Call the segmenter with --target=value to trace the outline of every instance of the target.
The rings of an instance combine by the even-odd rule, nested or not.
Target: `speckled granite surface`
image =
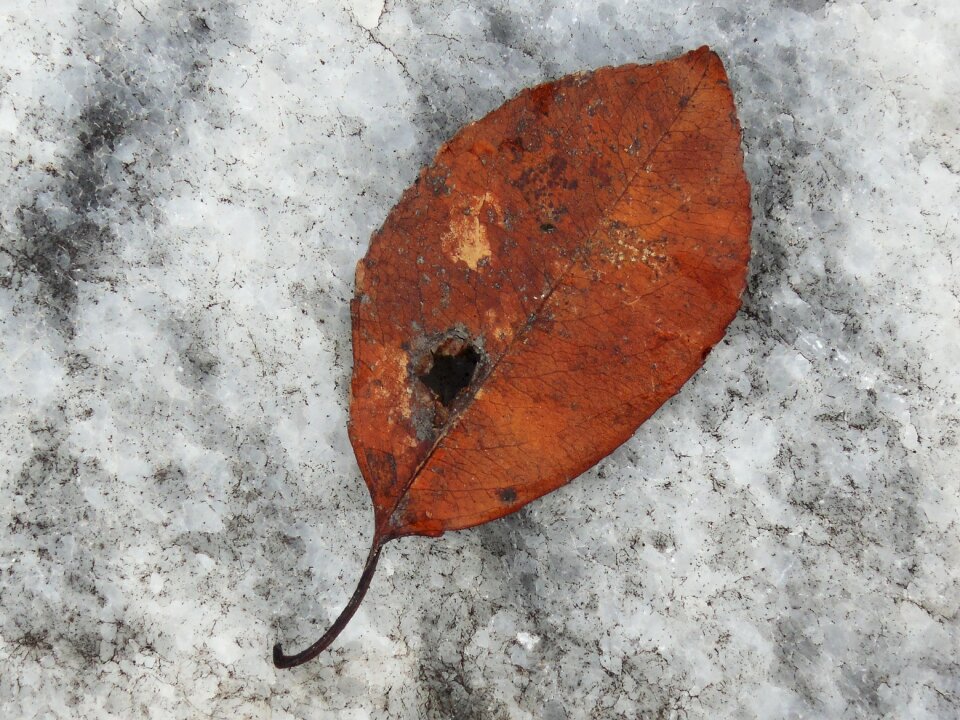
[[[960,523],[958,230],[960,137],[960,7],[954,1],[546,2],[95,3],[52,0],[0,6],[0,610],[0,714],[5,718],[952,718],[960,714]],[[505,520],[435,540],[409,539],[389,545],[363,608],[330,655],[292,672],[275,672],[268,651],[278,638],[291,648],[314,639],[351,591],[369,540],[370,506],[345,433],[350,355],[348,304],[354,265],[394,201],[445,138],[525,86],[576,70],[670,56],[709,43],[725,61],[738,102],[755,211],[754,256],[743,310],[699,374],[619,451],[577,481]]]

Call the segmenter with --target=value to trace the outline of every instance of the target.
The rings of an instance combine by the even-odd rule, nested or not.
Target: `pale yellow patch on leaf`
[[[499,208],[489,192],[482,197],[478,199],[468,207],[469,212],[455,215],[451,218],[450,229],[443,238],[442,242],[445,249],[453,259],[463,262],[472,270],[476,270],[480,263],[491,256],[491,250],[486,227],[481,214],[486,204],[491,204],[499,213]]]

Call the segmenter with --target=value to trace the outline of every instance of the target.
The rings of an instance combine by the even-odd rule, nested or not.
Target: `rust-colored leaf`
[[[333,628],[310,649],[289,657],[275,647],[275,664],[285,668],[308,660],[328,646],[359,604],[385,541],[412,534],[433,536],[497,519],[572,480],[619,446],[699,368],[739,308],[749,254],[749,190],[742,165],[739,127],[725,71],[718,56],[705,47],[675,59],[647,66],[628,65],[572,75],[525,91],[450,140],[393,209],[358,267],[352,306],[354,359],[350,437],[376,510],[373,546],[358,590]]]

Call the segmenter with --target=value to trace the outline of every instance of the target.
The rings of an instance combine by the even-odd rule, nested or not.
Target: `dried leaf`
[[[723,64],[707,47],[649,67],[631,65],[572,75],[525,91],[448,141],[392,210],[357,269],[355,298],[352,304],[354,360],[350,437],[375,507],[375,536],[359,589],[333,628],[310,649],[291,657],[274,648],[275,664],[287,668],[312,658],[332,641],[362,599],[385,541],[412,534],[433,536],[497,519],[572,480],[619,446],[700,367],[739,307],[749,255],[749,190],[742,165],[739,127]]]

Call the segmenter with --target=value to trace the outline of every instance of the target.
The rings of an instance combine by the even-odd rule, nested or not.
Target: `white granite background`
[[[797,718],[954,718],[960,715],[960,467],[958,217],[960,202],[960,5],[954,0],[635,2],[272,2],[13,2],[0,4],[0,716],[4,718]],[[293,672],[275,672],[268,651],[278,638],[291,650],[315,639],[351,592],[370,537],[370,508],[345,432],[350,355],[348,303],[354,267],[371,233],[443,139],[528,85],[579,69],[668,57],[707,43],[724,57],[738,101],[755,212],[754,255],[744,309],[701,372],[618,452],[574,483],[505,520],[435,540],[411,539],[389,544],[365,604],[332,652]]]

